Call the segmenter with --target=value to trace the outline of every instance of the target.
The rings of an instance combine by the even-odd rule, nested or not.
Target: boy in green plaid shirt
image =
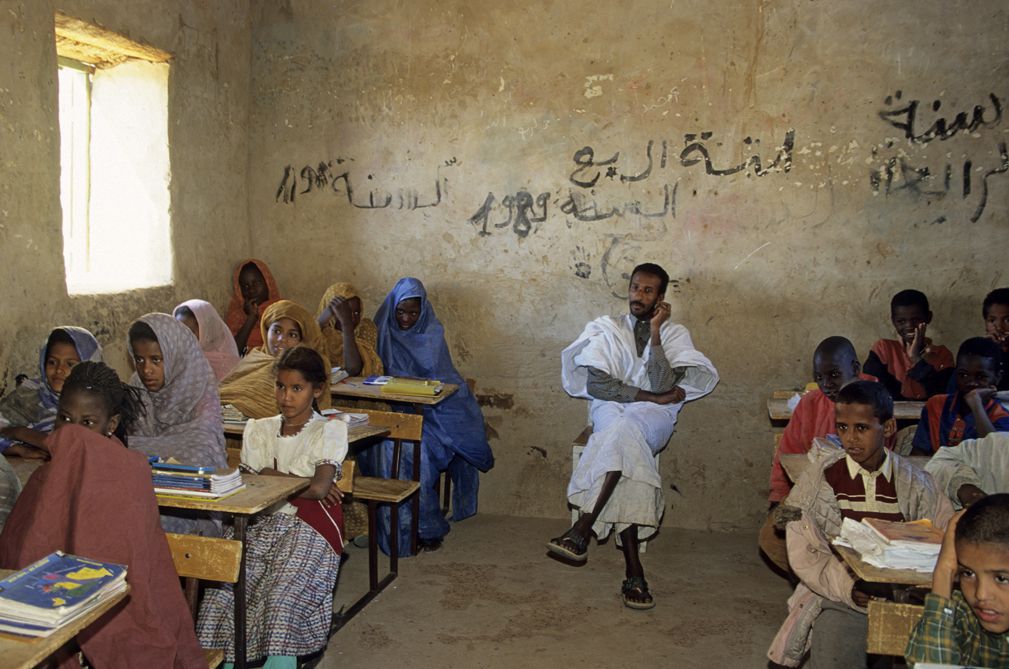
[[[948,526],[933,576],[932,592],[926,596],[924,615],[913,630],[906,652],[907,663],[925,662],[975,666],[988,668],[1009,667],[1009,493],[986,496],[955,516]],[[958,580],[960,590],[953,590]]]

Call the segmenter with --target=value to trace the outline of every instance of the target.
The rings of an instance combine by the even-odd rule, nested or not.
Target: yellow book
[[[392,394],[411,395],[432,397],[442,393],[443,385],[440,381],[434,380],[411,379],[405,378],[392,378],[389,382],[382,386],[381,392],[384,394]]]

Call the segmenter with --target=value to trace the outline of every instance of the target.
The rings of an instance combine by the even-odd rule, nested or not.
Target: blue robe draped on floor
[[[476,514],[480,472],[493,468],[494,459],[486,437],[483,418],[475,397],[453,364],[444,336],[444,330],[427,298],[423,284],[415,278],[403,278],[398,282],[376,313],[375,320],[378,330],[378,351],[388,375],[434,379],[459,385],[459,391],[435,406],[424,406],[421,457],[419,537],[424,540],[438,540],[450,531],[435,488],[441,471],[447,471],[453,487],[451,504],[453,521],[461,520]],[[360,453],[358,461],[364,475],[391,477],[393,444],[390,440]],[[402,300],[421,298],[421,316],[410,330],[401,330],[395,318],[395,308]],[[398,535],[400,555],[409,555],[410,548],[411,504],[399,506]],[[387,505],[380,509],[378,533],[379,546],[389,554],[390,510]],[[413,446],[405,443],[401,457],[400,479],[410,479],[413,471]]]

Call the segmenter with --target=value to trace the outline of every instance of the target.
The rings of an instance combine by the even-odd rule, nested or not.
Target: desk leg
[[[246,529],[248,520],[246,516],[236,515],[234,519],[234,538],[242,543],[242,552],[238,577],[234,592],[235,669],[246,669],[246,602]]]

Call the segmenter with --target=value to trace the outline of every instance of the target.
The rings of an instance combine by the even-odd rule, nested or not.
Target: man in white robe
[[[718,373],[710,361],[694,347],[686,327],[669,322],[670,306],[664,300],[669,275],[658,265],[647,263],[636,267],[631,277],[628,300],[631,314],[619,317],[604,316],[590,322],[577,340],[562,352],[562,383],[570,395],[591,400],[592,434],[573,473],[568,488],[568,501],[581,511],[578,521],[563,535],[546,544],[551,552],[574,562],[585,562],[591,532],[603,541],[615,528],[625,557],[627,575],[621,590],[625,606],[641,610],[654,607],[638,554],[638,542],[656,533],[663,513],[664,501],[656,457],[670,439],[683,403],[707,395],[718,382]]]

